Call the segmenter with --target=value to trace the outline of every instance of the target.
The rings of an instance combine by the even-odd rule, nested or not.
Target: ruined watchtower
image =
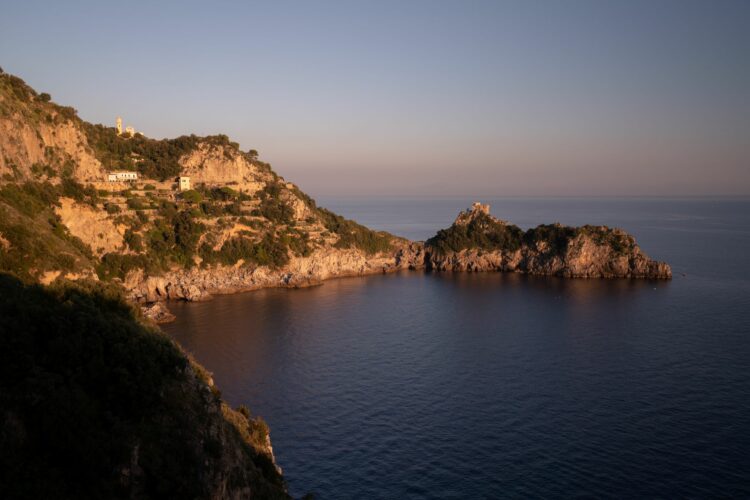
[[[116,119],[116,127],[117,135],[121,135],[122,133],[122,118],[118,116]]]

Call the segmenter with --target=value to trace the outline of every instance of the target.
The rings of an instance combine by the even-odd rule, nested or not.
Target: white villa
[[[128,171],[117,171],[109,173],[107,178],[108,182],[132,182],[138,180],[138,175],[136,172]]]

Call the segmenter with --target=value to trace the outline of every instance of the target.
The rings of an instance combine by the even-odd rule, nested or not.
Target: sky
[[[315,196],[421,197],[750,195],[750,2],[721,0],[571,1],[388,0],[235,2],[41,1],[4,1],[0,15],[0,65],[61,104],[74,106],[84,120],[113,125],[116,115],[151,138],[225,133],[246,149],[257,149],[278,173]]]

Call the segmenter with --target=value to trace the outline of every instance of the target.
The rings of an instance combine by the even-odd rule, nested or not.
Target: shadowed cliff
[[[235,412],[223,403],[207,372],[192,361],[164,334],[138,320],[137,313],[114,288],[88,282],[59,284],[49,288],[22,284],[18,279],[0,273],[0,477],[0,490],[5,498],[288,498],[281,475],[274,463],[265,423],[251,416],[245,408]]]

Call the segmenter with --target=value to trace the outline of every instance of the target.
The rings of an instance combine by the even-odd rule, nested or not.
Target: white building
[[[186,191],[191,189],[190,177],[188,176],[181,176],[178,178],[179,186],[179,190],[182,191]]]
[[[138,175],[136,172],[126,171],[118,171],[109,173],[107,178],[108,182],[132,182],[138,180]]]

